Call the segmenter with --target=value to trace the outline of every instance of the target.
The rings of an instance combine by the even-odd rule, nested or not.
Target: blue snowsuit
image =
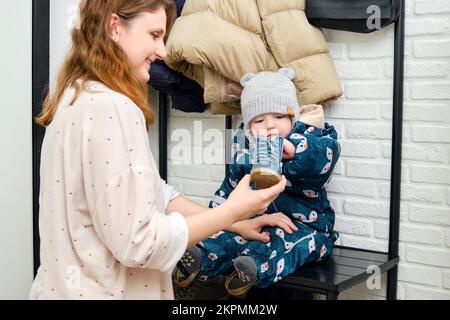
[[[282,171],[288,181],[285,190],[271,203],[266,213],[272,213],[281,212],[290,217],[299,230],[289,234],[277,227],[266,227],[261,230],[270,234],[270,243],[265,243],[258,241],[247,241],[236,234],[222,231],[199,243],[204,252],[201,259],[201,270],[197,277],[201,280],[206,280],[228,272],[233,268],[233,259],[241,255],[246,255],[252,257],[257,265],[258,273],[257,287],[266,287],[294,272],[298,268],[305,264],[325,259],[331,255],[335,242],[339,235],[334,230],[335,213],[330,205],[325,188],[330,179],[340,154],[340,147],[334,127],[326,123],[324,130],[296,121],[292,130],[286,138],[295,145],[296,149],[294,159],[282,161]],[[244,175],[250,173],[252,166],[249,141],[241,125],[233,139],[233,149],[235,153],[229,166],[229,170],[219,189],[210,203],[208,207],[214,207],[223,203]]]

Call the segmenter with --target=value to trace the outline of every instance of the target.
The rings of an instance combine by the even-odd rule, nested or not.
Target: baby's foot
[[[192,282],[200,270],[200,261],[202,254],[202,250],[198,246],[194,246],[191,248],[187,249],[181,258],[178,262],[176,267],[173,273],[173,279],[176,284],[181,287],[185,287],[192,283]]]
[[[234,261],[235,272],[234,272],[227,278],[226,282],[226,286],[227,290],[231,295],[238,296],[245,294],[253,285],[257,279],[257,268],[256,264],[252,258],[247,256],[238,256]]]

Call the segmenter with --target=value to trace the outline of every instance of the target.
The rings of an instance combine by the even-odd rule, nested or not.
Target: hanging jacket
[[[205,91],[204,102],[211,103],[213,114],[234,114],[239,113],[238,101],[240,97],[239,79],[248,72],[255,73],[266,70],[275,71],[282,67],[290,67],[296,71],[295,83],[298,89],[298,97],[301,104],[320,104],[338,98],[343,94],[334,64],[321,31],[309,24],[305,14],[305,0],[280,0],[187,0],[180,17],[176,20],[167,42],[167,65],[201,84]]]
[[[172,108],[186,112],[196,112],[200,113],[205,111],[207,105],[204,103],[203,96],[204,92],[202,87],[196,82],[188,78],[182,74],[169,68],[163,61],[157,60],[152,65],[150,71],[150,79],[149,84],[156,90],[171,95]],[[186,0],[176,0],[177,10],[177,16],[180,16]]]
[[[180,16],[186,1],[187,0],[176,0],[177,13],[177,17],[179,17]]]
[[[152,64],[150,72],[150,81],[149,83],[155,90],[170,94],[173,108],[179,110],[186,112],[196,112],[200,113],[205,111],[206,105],[203,100],[203,88],[196,82],[186,77],[180,73],[172,70],[162,61],[157,60]]]

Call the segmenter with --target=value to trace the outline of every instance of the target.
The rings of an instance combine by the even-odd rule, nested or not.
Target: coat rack
[[[390,193],[389,235],[388,256],[384,258],[385,253],[376,252],[354,248],[341,247],[342,254],[355,256],[353,257],[362,259],[354,261],[371,261],[360,258],[372,253],[372,259],[377,254],[381,254],[378,259],[382,259],[379,266],[382,272],[387,270],[387,300],[395,300],[397,296],[398,263],[400,212],[401,170],[402,150],[403,112],[404,77],[404,48],[405,26],[405,0],[403,0],[399,17],[395,20],[394,51],[394,78],[392,132],[392,147]],[[286,286],[322,293],[326,295],[328,299],[336,299],[341,290],[346,289],[363,281],[368,278],[356,273],[352,278],[340,283],[332,277],[329,284],[304,277],[298,277]],[[160,151],[159,164],[162,179],[167,180],[167,142],[168,98],[166,94],[160,93],[160,114],[159,121]],[[226,129],[232,129],[232,116],[226,116]],[[314,276],[321,276],[319,270]],[[330,265],[331,270],[337,265]]]

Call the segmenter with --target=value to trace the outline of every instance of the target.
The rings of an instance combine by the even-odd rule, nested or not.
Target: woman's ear
[[[112,40],[116,42],[119,40],[120,36],[120,31],[122,26],[122,22],[120,18],[117,14],[113,13],[111,16],[110,29],[110,36]]]
[[[246,74],[241,78],[240,83],[242,86],[243,87],[245,87],[247,84],[255,75],[254,73],[248,73]]]
[[[293,80],[295,76],[295,71],[291,68],[282,68],[277,72],[287,77],[288,79]]]

